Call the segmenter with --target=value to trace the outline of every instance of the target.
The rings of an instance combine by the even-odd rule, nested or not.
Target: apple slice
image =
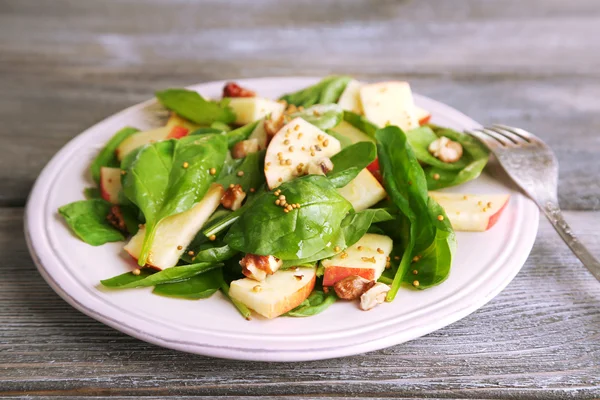
[[[258,141],[259,150],[267,149],[267,144],[268,140],[267,133],[264,126],[265,119],[264,118],[259,121],[257,125],[248,138],[248,140],[255,139]]]
[[[466,194],[439,192],[432,191],[428,194],[443,207],[455,231],[485,231],[491,228],[498,220],[509,201],[510,195],[506,194]]]
[[[356,80],[351,80],[347,85],[340,97],[338,103],[342,108],[342,109],[350,111],[360,115],[362,115],[363,111],[360,95],[360,90],[363,84]]]
[[[230,100],[229,105],[233,110],[236,115],[235,125],[245,125],[265,117],[270,114],[275,120],[282,114],[285,108],[284,104],[269,99],[258,97],[238,97],[234,98],[227,98]]]
[[[126,139],[117,147],[116,152],[118,159],[121,160],[129,153],[137,148],[147,144],[165,140],[167,139],[173,127],[165,126],[163,127],[157,128],[146,131],[136,133],[130,136]]]
[[[351,203],[355,211],[358,212],[366,209],[376,204],[386,198],[387,194],[384,188],[368,169],[363,169],[349,184],[339,189],[338,188],[338,193]]]
[[[293,268],[295,269],[282,270],[278,271],[272,275],[267,276],[264,281],[260,282],[247,278],[236,280],[231,282],[229,294],[233,299],[237,300],[264,317],[271,319],[287,312],[301,304],[310,294],[314,288],[316,277],[316,268]]]
[[[217,208],[224,193],[223,186],[213,183],[201,201],[187,211],[167,217],[158,224],[155,237],[148,257],[147,266],[160,270],[175,266],[184,251],[204,224]],[[133,236],[125,247],[125,251],[137,260],[140,254],[145,234],[145,228],[141,227],[137,233]]]
[[[419,125],[424,125],[429,123],[431,117],[431,113],[428,111],[424,109],[417,106],[415,106],[415,115],[418,121]]]
[[[360,94],[365,116],[368,120],[381,127],[392,125],[400,127],[404,132],[419,127],[419,124],[415,114],[415,107],[410,86],[407,82],[392,81],[365,85],[360,88]]]
[[[189,129],[181,126],[173,126],[170,131],[166,139],[178,139],[187,136],[189,132]]]
[[[343,121],[331,130],[349,139],[353,144],[359,142],[369,141],[374,143],[375,139],[358,129],[346,121]]]
[[[121,181],[121,172],[120,168],[102,167],[100,169],[100,186],[101,194],[102,198],[109,202],[113,204],[119,204],[119,194],[122,188]]]
[[[393,247],[393,243],[392,239],[385,235],[373,234],[367,233],[356,243],[330,259],[321,261],[321,263],[325,269],[323,279],[323,286],[332,286],[337,282],[351,275],[357,275],[369,280],[378,280],[385,268],[387,262],[387,258],[391,252]]]
[[[268,146],[265,157],[265,175],[268,186],[272,189],[298,176],[305,175],[311,162],[331,157],[340,151],[341,146],[339,141],[313,125],[298,117],[282,127],[274,136]]]
[[[192,132],[200,128],[201,126],[184,118],[173,112],[172,111],[167,121],[166,126],[172,129],[172,128],[177,126],[182,127],[188,129],[188,131]]]

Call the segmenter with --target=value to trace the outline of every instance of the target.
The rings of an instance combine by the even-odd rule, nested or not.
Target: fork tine
[[[491,150],[497,149],[501,147],[502,147],[501,143],[487,135],[483,133],[484,132],[480,129],[476,129],[478,130],[465,130],[465,133],[475,137],[484,144]]]
[[[502,129],[520,137],[530,142],[532,142],[535,140],[539,140],[537,137],[529,132],[522,129],[501,124],[492,124],[493,127]]]
[[[490,130],[486,128],[482,128],[482,132],[500,142],[503,146],[508,147],[513,147],[516,145],[513,141],[506,137],[494,131]]]
[[[528,144],[531,143],[527,139],[520,137],[522,136],[517,135],[510,131],[502,128],[500,128],[495,125],[491,127],[486,127],[486,129],[497,133],[509,139],[513,142],[518,145]]]

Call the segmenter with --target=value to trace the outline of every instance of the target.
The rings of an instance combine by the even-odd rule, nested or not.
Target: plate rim
[[[52,168],[75,142],[90,134],[97,125],[116,119],[132,112],[138,112],[146,106],[156,103],[156,99],[149,99],[120,111],[105,118],[74,137],[55,154],[39,175],[30,193],[24,215],[25,235],[29,251],[39,272],[53,290],[72,306],[87,315],[115,329],[142,340],[168,348],[216,357],[234,359],[264,361],[301,361],[325,359],[362,353],[379,349],[404,342],[434,331],[463,318],[481,307],[502,291],[520,270],[529,255],[537,234],[539,215],[538,208],[528,199],[521,194],[519,199],[532,215],[528,215],[529,226],[525,240],[515,243],[514,248],[519,248],[517,257],[509,255],[505,263],[519,265],[510,269],[510,274],[504,274],[504,279],[493,287],[477,301],[452,312],[443,314],[436,322],[423,327],[410,330],[411,334],[405,334],[406,330],[381,336],[352,345],[331,346],[326,349],[321,348],[298,350],[247,349],[186,342],[178,342],[137,329],[89,307],[68,293],[52,275],[42,260],[39,247],[35,237],[36,228],[34,214],[36,210],[34,206],[39,202],[42,178],[49,174]],[[429,98],[415,94],[415,98],[423,102],[434,104],[437,109],[449,114],[444,117],[452,119],[452,115],[462,120],[458,123],[463,126],[466,120],[479,127],[475,121],[452,107]],[[265,78],[242,79],[235,80],[243,85],[260,84],[260,81],[303,81],[309,84],[321,78],[301,77],[263,77]],[[196,89],[209,85],[222,85],[226,80],[205,82],[188,87]],[[503,272],[502,268],[494,273]],[[58,266],[62,268],[66,272],[65,266]]]

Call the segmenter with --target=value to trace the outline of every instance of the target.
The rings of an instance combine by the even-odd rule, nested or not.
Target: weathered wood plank
[[[494,300],[472,315],[452,325],[412,342],[363,355],[326,361],[272,364],[219,360],[162,349],[126,336],[77,312],[54,294],[37,273],[28,255],[21,232],[22,209],[0,209],[0,252],[4,258],[0,268],[0,395],[87,396],[117,395],[126,396],[251,396],[262,395],[324,398],[331,395],[353,397],[521,398],[538,399],[591,398],[600,396],[600,286],[572,255],[545,220],[541,221],[540,232],[531,257],[514,281]],[[600,216],[599,212],[567,212],[567,219],[594,253],[600,255],[600,238],[597,233]]]
[[[0,139],[6,156],[0,159],[0,205],[22,205],[34,179],[46,162],[64,143],[90,125],[127,106],[150,97],[155,89],[229,77],[243,77],[350,73],[365,79],[409,78],[416,90],[452,105],[484,123],[501,121],[530,129],[546,139],[555,149],[562,167],[560,198],[563,208],[582,210],[600,208],[600,178],[593,172],[600,141],[594,133],[600,128],[598,89],[600,58],[600,30],[600,11],[594,0],[521,2],[514,0],[437,2],[433,0],[414,2],[350,0],[298,1],[282,6],[273,0],[259,0],[246,7],[242,1],[161,1],[111,0],[102,2],[7,0],[0,5],[0,116],[4,124]]]

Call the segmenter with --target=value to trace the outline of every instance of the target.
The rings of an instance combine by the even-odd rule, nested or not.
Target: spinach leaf
[[[215,122],[220,122],[229,124],[235,121],[235,114],[232,109],[228,106],[228,101],[224,100],[220,102],[208,101],[195,91],[184,89],[168,89],[154,93],[158,100],[164,107],[191,121],[201,125],[210,125]]]
[[[440,160],[431,154],[428,149],[431,143],[438,139],[438,137],[430,127],[424,126],[407,132],[406,134],[408,141],[412,147],[416,157],[421,162],[443,170],[460,170],[466,167],[471,160],[472,160],[469,154],[465,153],[459,161],[452,163],[446,163]]]
[[[251,153],[242,159],[233,160],[225,164],[229,172],[226,176],[221,176],[217,179],[217,183],[220,183],[225,188],[229,187],[230,184],[240,184],[245,192],[248,192],[250,188],[254,188],[255,190],[263,186],[265,182],[264,169],[264,164],[265,150]],[[237,174],[242,172],[242,177]]]
[[[218,122],[214,122],[210,125],[210,129],[211,128],[222,131],[223,132],[228,132],[232,130],[232,128],[228,125],[222,122],[216,121]]]
[[[337,297],[331,292],[327,294],[319,290],[314,290],[307,299],[303,301],[300,305],[286,313],[282,316],[297,317],[309,317],[321,313],[337,300]]]
[[[309,175],[285,183],[278,187],[280,194],[285,196],[288,204],[299,204],[300,208],[293,209],[287,214],[281,206],[275,204],[276,197],[269,191],[258,196],[239,217],[231,227],[224,240],[231,247],[242,252],[263,255],[272,255],[284,260],[295,260],[308,257],[322,250],[339,231],[342,220],[352,208],[351,204],[340,195],[325,176]]]
[[[215,128],[209,127],[202,127],[195,130],[188,134],[188,136],[195,136],[211,134],[223,134],[224,132],[223,130]]]
[[[319,104],[291,114],[290,116],[292,119],[297,117],[301,118],[322,130],[332,129],[342,121],[344,111],[338,104]]]
[[[375,145],[370,142],[359,142],[345,148],[331,158],[334,167],[332,171],[327,175],[331,183],[337,188],[343,187],[350,183],[360,172],[376,159],[377,155]]]
[[[121,205],[119,207],[125,224],[127,229],[127,232],[131,235],[135,235],[139,229],[140,224],[144,223],[144,221],[139,219],[140,213],[139,209],[135,205],[131,204]]]
[[[284,260],[281,268],[288,268],[298,266],[312,265],[316,262],[323,259],[331,257],[340,252],[335,250],[337,246],[341,251],[354,244],[368,231],[372,224],[384,221],[394,220],[393,216],[389,214],[387,210],[381,209],[367,209],[360,212],[347,215],[340,225],[340,229],[332,239],[330,246],[324,248],[320,251],[306,258],[295,260]]]
[[[343,117],[345,121],[349,123],[353,126],[371,137],[375,137],[375,132],[379,129],[378,126],[366,119],[365,117],[350,111],[344,111]]]
[[[133,134],[139,132],[138,129],[131,127],[125,127],[116,133],[106,144],[91,164],[90,168],[93,179],[96,183],[100,183],[100,171],[101,167],[119,167],[120,165],[119,161],[116,155],[116,149],[124,140]]]
[[[424,170],[427,178],[427,182],[429,190],[435,190],[447,187],[458,185],[477,178],[483,170],[489,159],[489,153],[487,149],[475,139],[465,134],[450,129],[435,127],[434,125],[433,130],[438,137],[445,136],[452,140],[460,143],[463,147],[463,155],[462,159],[466,160],[467,164],[463,169],[450,171],[433,165],[425,167]]]
[[[222,271],[219,269],[215,269],[189,278],[180,282],[159,284],[153,289],[153,293],[162,296],[189,299],[203,299],[212,296],[221,286],[221,277]]]
[[[427,288],[440,282],[448,275],[451,264],[453,252],[455,247],[455,237],[447,217],[442,209],[433,200],[428,197],[425,175],[405,135],[398,127],[390,126],[377,131],[375,136],[377,140],[379,162],[387,193],[408,222],[400,224],[400,229],[405,229],[409,226],[408,233],[400,231],[399,236],[404,237],[405,247],[401,260],[395,271],[394,279],[387,297],[388,302],[393,300],[397,292],[411,265],[413,255],[422,256],[422,252],[428,249],[434,244],[440,247],[440,251],[429,250],[430,258],[427,265],[432,272],[435,268],[435,273],[428,273],[413,279],[419,282],[418,288]],[[412,267],[418,271],[419,267]]]
[[[215,174],[210,174],[211,168],[220,171],[224,162],[227,150],[227,141],[223,135],[207,135],[199,137],[185,137],[178,140],[167,140],[145,146],[127,155],[122,164],[122,169],[126,170],[126,174],[122,177],[123,193],[143,212],[146,222],[146,234],[138,262],[141,266],[145,265],[158,223],[168,216],[186,211],[202,198],[210,185],[215,179]]]
[[[248,138],[254,130],[259,123],[263,123],[259,120],[243,126],[225,133],[228,142],[228,146],[230,149],[237,143]]]
[[[112,206],[110,203],[102,199],[87,200],[77,201],[63,206],[59,208],[58,212],[64,217],[66,222],[75,234],[83,241],[91,245],[96,246],[111,242],[121,241],[125,239],[124,234],[112,226],[107,220],[107,216]]]
[[[325,78],[318,83],[314,85],[296,92],[284,95],[280,99],[297,106],[309,107],[316,104],[325,104],[336,103],[349,82],[350,82],[351,78],[347,76],[330,76]]]
[[[100,199],[102,198],[101,193],[99,188],[94,187],[84,188],[84,196],[87,200],[96,199]]]
[[[123,289],[154,286],[160,284],[172,283],[181,281],[211,270],[222,267],[223,264],[202,262],[188,265],[169,268],[158,272],[152,272],[147,268],[141,269],[141,274],[137,276],[130,272],[123,274],[101,281],[101,284],[106,287],[113,288]]]
[[[181,258],[183,260],[190,263],[201,262],[221,262],[229,259],[238,253],[238,252],[222,242],[215,242],[203,243],[194,247],[188,247],[189,251],[193,251],[194,255],[190,255],[187,250]]]

